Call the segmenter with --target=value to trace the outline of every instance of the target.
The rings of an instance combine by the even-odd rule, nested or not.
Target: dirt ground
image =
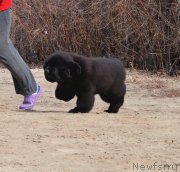
[[[33,111],[29,112],[18,111],[18,107],[22,100],[21,96],[15,94],[14,88],[10,74],[6,69],[0,69],[0,130],[0,172],[107,172],[160,171],[160,165],[164,167],[160,172],[169,171],[167,172],[175,171],[180,172],[180,78],[172,78],[165,76],[150,75],[143,72],[131,71],[127,71],[127,93],[124,106],[120,110],[118,114],[108,114],[103,111],[109,106],[97,96],[93,110],[87,114],[70,114],[66,112],[75,105],[75,99],[67,103],[55,99],[54,94],[54,90],[57,84],[48,83],[44,78],[42,69],[33,69],[32,71],[37,81],[43,88],[43,93]],[[147,165],[154,165],[153,169],[149,170]],[[165,168],[168,164],[170,168]]]

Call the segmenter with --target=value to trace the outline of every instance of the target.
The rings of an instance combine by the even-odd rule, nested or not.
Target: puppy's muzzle
[[[50,74],[50,70],[49,69],[45,69],[45,71],[44,69],[45,75],[49,75]]]
[[[45,68],[44,70],[44,74],[47,81],[52,82],[56,82],[56,78],[55,77],[48,68]]]

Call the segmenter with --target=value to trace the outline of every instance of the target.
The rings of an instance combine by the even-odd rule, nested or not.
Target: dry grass
[[[147,95],[151,95],[152,97],[163,98],[175,98],[180,97],[180,86],[176,83],[179,81],[179,77],[171,77],[167,75],[163,75],[159,73],[154,75],[152,75],[152,73],[139,70],[132,70],[127,72],[127,77],[126,84],[127,82],[127,87],[130,85],[136,85],[133,89],[137,91],[137,95],[139,93],[139,89],[143,90],[147,90],[144,93],[143,97],[147,97]]]
[[[179,31],[179,7],[178,0],[147,0],[149,1],[139,0],[134,1],[132,0],[71,0],[20,0],[22,1],[15,0],[14,5],[14,27],[12,29],[12,38],[23,56],[28,62],[37,64],[45,59],[45,57],[54,51],[60,49],[76,52],[88,56],[117,56],[124,59],[126,66],[131,67],[136,67],[141,69],[164,72],[171,74],[176,74],[176,71],[180,69],[180,59],[179,54],[180,50]]]

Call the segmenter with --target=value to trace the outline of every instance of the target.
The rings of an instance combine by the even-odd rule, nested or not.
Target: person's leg
[[[9,37],[9,35],[11,24],[11,17],[12,13],[11,9],[9,9],[2,12],[0,12],[0,60],[9,70],[10,71],[13,78],[15,89],[17,94],[19,94],[24,95],[24,96],[33,94],[37,89],[37,85],[33,76],[29,68],[22,58],[21,57],[18,52],[13,45]]]
[[[16,92],[18,94],[24,95],[24,100],[22,104],[20,105],[19,109],[26,110],[30,110],[35,106],[36,102],[40,95],[42,91],[41,87],[37,85],[33,76],[29,68],[21,57],[18,52],[13,45],[9,37],[9,35],[11,24],[11,17],[12,13],[11,9],[1,12],[0,13],[0,61],[8,68],[12,75]]]

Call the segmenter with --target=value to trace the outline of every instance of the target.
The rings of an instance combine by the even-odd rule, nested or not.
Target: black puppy
[[[117,113],[119,109],[124,103],[124,97],[126,92],[125,77],[125,70],[121,61],[117,59],[111,58],[89,58],[75,54],[66,52],[56,52],[49,56],[45,62],[44,67],[44,72],[46,80],[50,82],[57,82],[58,84],[55,93],[56,98],[62,100],[66,101],[70,101],[76,94],[77,98],[77,107],[76,107],[68,112],[75,113],[80,112],[84,113],[89,112],[92,108],[94,104],[94,95],[99,94],[102,99],[106,102],[110,103],[109,109],[105,112],[113,113]]]

